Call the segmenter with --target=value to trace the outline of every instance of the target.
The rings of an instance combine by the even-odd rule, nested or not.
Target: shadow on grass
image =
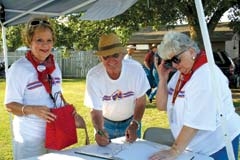
[[[154,103],[151,103],[147,102],[146,104],[146,108],[156,108],[156,103],[152,102]]]
[[[64,77],[63,82],[83,82],[87,79],[83,78],[65,78]]]

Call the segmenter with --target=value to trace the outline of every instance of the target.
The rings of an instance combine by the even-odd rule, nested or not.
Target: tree
[[[81,20],[80,18],[83,13],[73,14],[51,20],[54,24],[57,37],[56,47],[64,46],[68,48],[73,48],[79,50],[96,50],[97,48],[98,40],[102,33],[115,32],[121,37],[123,44],[126,44],[132,33],[136,32],[145,27],[152,26],[153,30],[167,29],[172,28],[178,23],[184,22],[184,21],[188,23],[190,32],[190,36],[201,44],[202,42],[201,33],[196,9],[194,0],[138,0],[135,4],[124,13],[116,17],[100,21],[91,21]],[[230,13],[230,25],[234,30],[235,32],[239,32],[240,28],[239,26],[240,18],[240,0],[202,0],[207,22],[209,34],[212,34],[222,15],[231,8]],[[19,28],[9,30],[7,35],[9,48],[10,47],[12,51],[15,47],[20,45],[19,38]]]
[[[158,30],[163,27],[168,29],[173,27],[175,25],[180,22],[186,21],[188,23],[190,32],[190,36],[201,44],[202,43],[201,32],[194,0],[177,0],[173,1],[165,0],[155,0],[157,1],[149,0],[139,0],[135,5],[122,15],[115,18],[115,21],[119,23],[120,22],[123,24],[131,25],[133,22],[139,25],[140,27],[153,26],[153,29]],[[232,15],[232,26],[240,26],[235,24],[237,19],[239,25],[239,16],[240,0],[202,0],[203,5],[206,17],[206,20],[208,28],[209,34],[212,34],[216,26],[223,15],[229,8],[233,8]]]
[[[23,45],[22,39],[21,37],[21,33],[23,26],[24,25],[19,25],[15,26],[12,26],[8,27],[6,35],[7,41],[8,51],[14,51],[19,47]]]
[[[136,31],[140,28],[139,27],[138,25],[132,22],[131,23],[133,24],[126,24],[122,23],[123,19],[119,20],[118,20],[114,18],[109,19],[100,21],[90,21],[84,20],[84,21],[80,19],[82,13],[78,14],[74,14],[62,17],[64,18],[62,19],[68,19],[63,23],[62,23],[57,31],[58,39],[58,43],[57,45],[63,44],[69,48],[73,48],[77,50],[96,50],[97,48],[99,37],[104,33],[115,32],[120,36],[123,43],[124,44],[126,44],[132,32]],[[63,43],[62,39],[64,39],[65,43]],[[70,43],[66,42],[70,41]],[[68,46],[65,44],[69,44]]]
[[[233,28],[234,32],[236,32],[240,33],[240,11],[239,7],[240,9],[240,4],[237,4],[237,5],[230,9],[229,14],[229,18],[231,21],[229,24],[230,27]]]

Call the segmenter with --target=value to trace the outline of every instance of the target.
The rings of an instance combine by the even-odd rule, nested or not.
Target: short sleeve
[[[142,66],[140,65],[139,64],[137,72],[137,76],[138,78],[136,80],[136,84],[135,82],[136,86],[136,97],[138,98],[144,95],[149,88],[150,90],[150,85],[145,72]],[[142,87],[139,87],[140,86]]]
[[[184,125],[194,128],[200,129],[203,130],[215,130],[217,126],[216,121],[217,110],[215,96],[216,95],[213,90],[211,84],[211,80],[209,75],[208,73],[210,72],[203,72],[207,70],[202,70],[198,72],[197,73],[197,70],[193,76],[192,75],[191,81],[186,87],[185,91],[186,95],[185,107],[184,121]],[[203,79],[204,76],[204,81]]]

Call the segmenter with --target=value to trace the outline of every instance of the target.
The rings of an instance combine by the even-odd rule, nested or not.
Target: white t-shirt
[[[124,59],[133,59],[131,55],[127,54],[124,56]]]
[[[122,71],[120,77],[116,80],[112,80],[108,75],[102,63],[100,63],[89,71],[87,75],[86,82],[85,98],[84,103],[88,107],[103,111],[103,116],[110,120],[117,121],[125,120],[126,119],[133,115],[135,106],[135,100],[140,97],[144,95],[146,91],[150,88],[146,75],[141,65],[135,61],[129,60],[122,60]]]
[[[179,72],[176,72],[173,76],[168,85],[168,106],[167,110],[169,122],[174,136],[176,138],[184,125],[189,127],[194,128],[199,130],[187,147],[187,149],[204,154],[210,155],[225,146],[223,134],[219,117],[220,113],[218,113],[217,105],[222,103],[221,111],[226,117],[226,129],[229,136],[232,141],[240,132],[240,118],[235,112],[232,100],[231,92],[228,86],[228,80],[217,66],[213,67],[217,78],[217,82],[221,88],[219,88],[220,92],[220,101],[218,104],[216,96],[217,94],[215,90],[213,90],[211,79],[211,73],[209,69],[208,64],[204,64],[194,72],[191,78],[185,85],[179,93],[174,105],[172,103],[172,97],[174,92],[175,86],[178,80]]]
[[[17,102],[26,105],[42,105],[47,106],[50,108],[55,107],[52,100],[42,84],[38,79],[37,73],[35,69],[31,63],[24,57],[22,57],[13,64],[9,69],[7,75],[6,85],[5,104],[12,102]],[[14,116],[13,125],[14,140],[20,142],[25,142],[29,143],[33,142],[35,143],[39,142],[40,145],[45,138],[45,128],[46,122],[42,119],[34,115],[29,115],[25,116]],[[52,90],[53,96],[57,92],[61,91],[61,80],[62,82],[61,72],[57,64],[55,64],[56,68],[51,75],[54,83],[52,86]],[[57,106],[61,105],[61,100],[59,97],[57,100]]]

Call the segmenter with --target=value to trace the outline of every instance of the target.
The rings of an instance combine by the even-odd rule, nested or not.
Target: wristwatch
[[[137,127],[137,131],[140,127],[140,122],[135,119],[134,119],[130,122],[132,123],[136,123],[138,128]]]

